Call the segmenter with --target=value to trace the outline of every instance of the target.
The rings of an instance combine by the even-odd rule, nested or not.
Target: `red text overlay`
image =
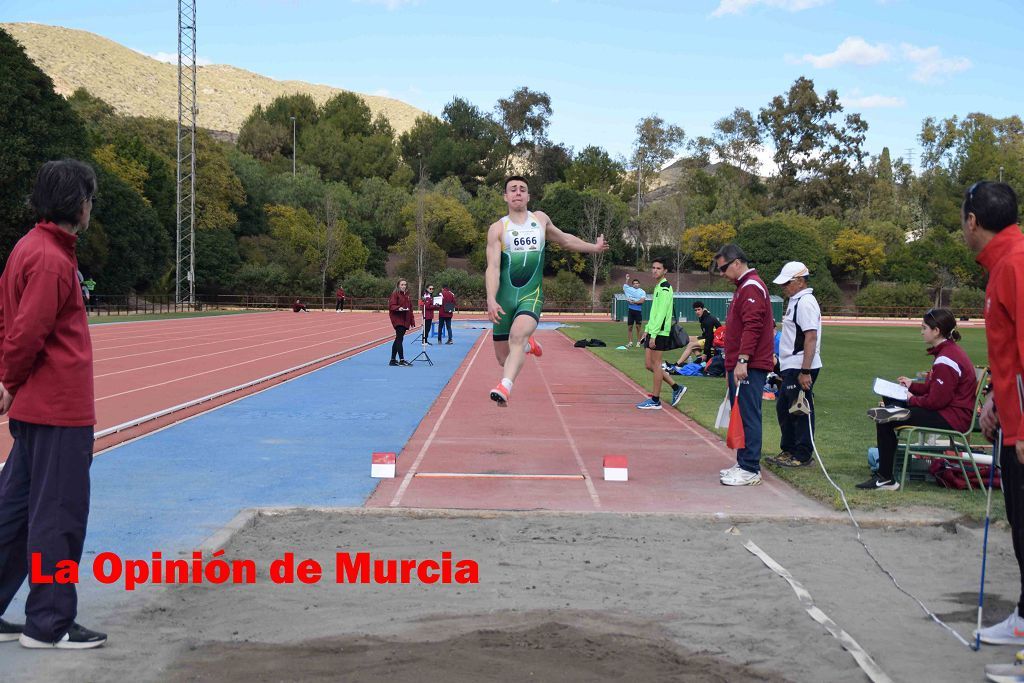
[[[144,584],[254,584],[258,581],[276,584],[318,584],[324,579],[325,567],[318,561],[310,558],[300,559],[290,552],[270,562],[263,576],[258,578],[257,563],[250,559],[226,559],[222,549],[207,557],[195,550],[190,559],[165,559],[160,551],[154,551],[149,559],[124,559],[112,552],[101,552],[93,559],[91,570],[95,579],[101,584],[119,584],[129,592]],[[476,561],[468,559],[455,560],[451,551],[442,551],[439,558],[411,559],[376,558],[369,552],[338,552],[327,570],[331,575],[327,580],[337,584],[479,584],[479,568]],[[30,580],[33,584],[70,584],[79,582],[80,568],[78,563],[68,559],[47,563],[40,553],[31,553]]]

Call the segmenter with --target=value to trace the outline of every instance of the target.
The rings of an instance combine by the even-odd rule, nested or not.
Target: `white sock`
[[[524,353],[529,354],[531,353],[531,347],[529,343],[528,342],[524,344]]]
[[[503,386],[509,391],[511,391],[513,386],[513,381],[507,378],[503,378],[501,381],[502,386]]]

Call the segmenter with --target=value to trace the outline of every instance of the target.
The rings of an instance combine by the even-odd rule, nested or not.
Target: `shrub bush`
[[[876,282],[870,284],[860,291],[855,300],[856,305],[861,313],[900,316],[911,316],[919,313],[930,305],[930,298],[927,290],[923,285],[916,283],[890,283]]]
[[[390,296],[397,283],[397,278],[378,277],[363,271],[356,271],[346,276],[343,281],[343,286],[348,297],[359,298],[382,298]]]
[[[950,302],[953,311],[957,316],[962,315],[977,314],[977,312],[984,308],[985,298],[985,292],[981,289],[970,287],[961,287],[953,290]]]
[[[465,271],[453,268],[448,268],[429,277],[427,281],[436,285],[435,293],[439,293],[440,287],[446,286],[450,288],[454,294],[461,299],[485,300],[486,296],[485,280],[483,276],[469,273]]]
[[[544,283],[545,300],[553,302],[585,302],[590,300],[590,289],[581,279],[571,272],[566,270],[560,270],[551,281]]]

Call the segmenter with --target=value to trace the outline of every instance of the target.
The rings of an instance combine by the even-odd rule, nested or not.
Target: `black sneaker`
[[[398,365],[405,367],[411,367],[412,363],[403,359],[399,361]]]
[[[876,423],[882,424],[899,421],[904,421],[910,416],[910,409],[902,407],[876,407],[868,410],[867,413]]]
[[[856,485],[856,488],[864,490],[899,490],[900,484],[891,479],[883,479],[878,474],[874,474],[870,479]]]
[[[445,342],[446,346],[447,345],[453,344],[453,341],[454,340],[450,339]]]
[[[0,619],[0,642],[8,642],[18,640],[23,630],[23,626],[19,624],[13,624]]]
[[[393,359],[389,362],[389,366],[398,366],[399,364],[399,362],[397,360]]]
[[[432,344],[429,340],[425,339],[424,338],[423,343],[427,345],[432,345]]]
[[[33,649],[90,649],[99,647],[105,644],[107,638],[106,634],[90,630],[73,622],[68,632],[60,639],[53,643],[32,638],[22,633],[19,639],[21,647]]]

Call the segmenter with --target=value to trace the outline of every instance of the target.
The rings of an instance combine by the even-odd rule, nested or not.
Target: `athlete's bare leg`
[[[519,373],[525,361],[525,348],[529,339],[536,330],[538,323],[531,315],[519,315],[514,319],[510,332],[509,339],[505,344],[505,357],[503,362],[496,342],[496,353],[504,369],[503,378],[514,381]]]

